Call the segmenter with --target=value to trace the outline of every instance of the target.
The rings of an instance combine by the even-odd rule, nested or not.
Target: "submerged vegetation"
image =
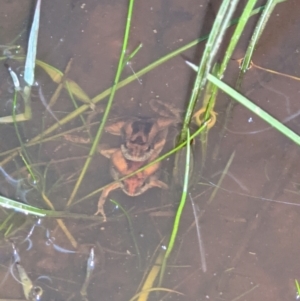
[[[16,223],[13,217],[21,214],[53,220],[65,235],[73,249],[69,250],[56,244],[47,231],[47,240],[59,252],[71,254],[79,252],[79,242],[75,236],[76,230],[69,228],[68,222],[76,220],[98,224],[105,221],[104,210],[97,209],[103,216],[90,215],[86,212],[77,213],[76,207],[116,183],[137,177],[150,170],[150,167],[174,155],[173,178],[178,176],[177,162],[184,160],[184,168],[180,195],[168,202],[176,205],[176,212],[168,221],[173,223],[171,231],[160,236],[162,240],[150,260],[147,259],[148,268],[143,270],[146,260],[140,250],[132,214],[124,209],[120,201],[110,201],[122,212],[108,217],[108,221],[126,220],[138,265],[145,275],[138,290],[130,300],[146,300],[156,292],[159,300],[171,293],[181,295],[180,289],[175,286],[171,289],[167,288],[166,276],[171,267],[169,261],[176,248],[181,248],[178,238],[186,205],[190,199],[195,221],[192,227],[196,227],[202,273],[206,273],[210,266],[206,261],[204,242],[201,235],[199,221],[204,211],[197,213],[198,206],[191,194],[193,183],[198,183],[205,179],[204,174],[205,168],[210,164],[208,160],[210,133],[218,121],[217,106],[220,95],[220,90],[230,97],[220,136],[224,136],[235,102],[239,103],[298,145],[300,144],[300,137],[283,123],[273,117],[263,109],[243,95],[241,88],[246,73],[252,67],[252,56],[276,5],[284,1],[267,0],[264,6],[256,7],[257,0],[246,0],[240,18],[234,19],[240,0],[223,0],[209,34],[187,44],[164,56],[124,79],[122,75],[127,64],[134,59],[142,48],[141,43],[131,54],[127,54],[128,46],[130,42],[131,22],[135,17],[134,0],[129,1],[123,41],[115,76],[112,86],[91,98],[81,85],[68,77],[72,62],[70,61],[65,71],[60,70],[41,60],[36,59],[40,21],[41,0],[37,0],[29,38],[26,56],[15,55],[9,61],[5,55],[0,59],[6,63],[14,88],[11,115],[0,118],[2,124],[13,123],[18,144],[1,153],[1,172],[6,181],[16,193],[18,200],[7,195],[0,197],[0,204],[2,208],[2,224],[0,228],[5,239],[17,240],[17,234],[28,228],[27,217],[23,224]],[[145,159],[144,164],[135,164],[134,172],[124,173],[113,182],[91,192],[81,191],[96,154],[112,109],[115,104],[115,96],[121,88],[128,85],[145,74],[200,43],[206,43],[199,62],[193,63],[185,61],[196,73],[187,104],[182,125],[175,144],[170,151],[158,155],[149,162]],[[68,159],[57,160],[53,159],[45,163],[38,160],[46,143],[61,139],[78,130],[87,131],[92,145],[80,159],[79,171],[72,174],[63,174],[49,187],[49,178],[54,165],[60,162],[65,163]],[[49,102],[44,101],[41,85],[38,89],[40,98],[48,114],[52,116],[53,123],[48,127],[42,124],[40,132],[25,139],[24,128],[26,122],[32,120],[32,91],[35,87],[35,71],[38,67],[46,73],[57,86]],[[245,53],[238,66],[239,70],[234,89],[228,84],[226,71],[238,43],[253,15],[258,19]],[[94,300],[88,293],[88,287],[95,276],[94,268],[97,261],[97,253],[94,246],[83,252],[87,257],[86,276],[80,293],[83,300]],[[61,119],[52,109],[63,90],[66,90],[75,109]],[[208,206],[218,193],[225,175],[229,173],[229,169],[234,159],[235,153],[233,149],[215,186],[206,180],[206,185],[213,189],[205,205]],[[84,113],[90,109],[96,112],[96,104],[108,97],[95,135],[90,132],[91,123]],[[69,192],[68,199],[59,204],[51,193],[67,186],[72,188]],[[25,62],[24,77],[24,84],[20,83],[19,76],[10,65],[10,61],[16,61],[21,65]],[[201,163],[197,175],[193,169],[195,159],[194,150],[197,144],[201,144],[201,156],[196,157]],[[75,128],[66,126],[74,123],[77,117],[82,125]],[[231,26],[235,28],[227,44],[228,30]],[[14,166],[14,171],[11,175],[6,172],[6,166]],[[17,113],[18,103],[22,103],[24,113]],[[34,200],[30,200],[26,194],[34,192]],[[35,225],[25,239],[29,240]],[[27,300],[30,293],[24,289],[24,293]],[[29,291],[36,287],[29,278],[31,284]],[[6,50],[17,47],[9,45]],[[13,263],[19,265],[20,258]],[[247,293],[259,286],[253,286]],[[94,243],[101,249],[100,244]],[[38,300],[39,296],[32,299]],[[33,155],[37,151],[38,155]]]

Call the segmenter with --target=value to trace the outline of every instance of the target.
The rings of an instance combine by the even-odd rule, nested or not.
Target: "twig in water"
[[[38,91],[40,99],[42,103],[46,109],[55,120],[59,123],[59,120],[58,119],[53,112],[50,107],[46,100],[44,95],[42,91],[42,87],[39,83],[38,85]]]
[[[196,227],[198,240],[199,246],[200,256],[202,269],[204,273],[207,271],[207,268],[205,256],[205,252],[201,236],[200,227],[200,226],[198,218],[196,211],[195,205],[191,195],[191,193],[189,193],[189,196],[192,204],[193,212],[195,220]]]
[[[126,64],[132,72],[136,78],[139,84],[142,85],[142,80],[138,77],[133,69],[132,64],[131,62],[127,62]]]

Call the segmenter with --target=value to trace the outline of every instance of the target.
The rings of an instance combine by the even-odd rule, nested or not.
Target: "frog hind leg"
[[[99,199],[98,204],[97,210],[95,214],[93,215],[96,215],[101,214],[103,217],[103,221],[106,222],[106,215],[103,207],[104,207],[105,202],[108,195],[111,191],[117,189],[121,187],[121,183],[119,182],[115,182],[113,183],[103,190]]]

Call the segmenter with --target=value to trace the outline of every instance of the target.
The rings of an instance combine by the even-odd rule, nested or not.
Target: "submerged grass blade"
[[[124,36],[123,43],[119,60],[117,71],[115,77],[113,87],[112,85],[110,96],[105,110],[102,119],[102,121],[96,134],[94,141],[90,150],[89,155],[84,165],[76,183],[67,204],[68,207],[72,202],[80,186],[89,166],[94,155],[96,151],[106,123],[113,101],[115,95],[122,71],[122,67],[124,63],[124,60],[128,42],[131,24],[132,14],[133,12],[134,0],[130,0],[128,10],[126,26]]]
[[[215,121],[213,117],[215,117],[216,113],[214,112],[214,108],[216,100],[218,90],[216,86],[210,82],[208,82],[206,86],[205,92],[202,109],[204,110],[204,121],[209,123],[207,128],[200,134],[202,152],[201,153],[202,158],[201,163],[201,169],[203,169],[205,165],[206,161],[207,148],[208,142],[208,137],[209,129],[214,125]],[[217,76],[219,69],[219,64],[215,64],[212,73]],[[199,119],[197,124],[199,125]]]
[[[252,36],[249,44],[244,58],[241,66],[239,75],[236,86],[238,90],[239,90],[243,77],[244,73],[246,72],[249,67],[252,57],[255,48],[270,16],[275,7],[279,2],[284,2],[281,0],[268,0],[266,5],[258,21],[253,34]]]
[[[6,219],[1,223],[0,227],[0,231],[4,230],[5,229],[7,224],[14,215],[16,213],[12,212],[11,214],[7,215]]]
[[[128,62],[130,62],[139,51],[142,47],[143,45],[141,42],[138,47],[127,57],[123,64],[122,69],[125,67]]]
[[[257,1],[258,0],[249,0],[246,5],[241,16],[234,32],[230,40],[230,42],[227,48],[219,71],[217,76],[220,80],[221,79],[227,67],[229,61],[232,56],[234,50],[240,37],[244,30],[246,24],[248,20],[251,16],[252,10],[255,5]]]
[[[212,63],[219,48],[222,40],[224,36],[226,30],[229,26],[230,20],[238,2],[238,0],[223,0],[212,29],[207,42],[205,48],[197,73],[192,92],[186,113],[184,121],[182,130],[180,134],[179,142],[186,140],[186,131],[190,123],[191,119],[196,103],[196,102],[200,95],[201,91],[204,87],[207,79],[207,75],[210,71]]]
[[[16,134],[20,144],[21,150],[20,155],[27,169],[27,170],[34,180],[35,182],[36,180],[35,176],[30,166],[30,160],[26,150],[23,143],[18,127],[17,122],[16,115],[17,117],[15,110],[16,112],[17,102],[17,95],[18,95],[17,91],[15,91],[14,96],[12,108],[12,117],[15,129]]]
[[[34,16],[33,21],[31,28],[29,39],[27,52],[25,66],[24,75],[24,79],[28,86],[32,86],[34,82],[34,74],[36,57],[37,47],[38,36],[39,26],[40,14],[41,0],[37,0]]]
[[[233,152],[228,161],[226,165],[218,182],[209,199],[207,202],[207,204],[210,204],[215,197],[219,188],[220,187],[222,182],[223,182],[224,178],[228,172],[229,169],[231,165],[235,155],[235,152]]]
[[[85,92],[77,83],[70,79],[67,79],[65,82],[65,86],[68,85],[68,89],[81,101],[90,105],[92,105],[92,102],[88,95]]]
[[[62,82],[64,75],[65,74],[58,69],[42,61],[38,60],[37,59],[36,64],[44,70],[50,77],[55,83],[59,84]]]
[[[131,219],[129,215],[126,211],[119,203],[114,200],[110,199],[110,201],[114,204],[119,207],[126,217],[127,221],[128,221],[129,229],[131,235],[136,251],[138,257],[139,267],[140,269],[141,267],[141,257],[137,242],[135,237],[134,230]]]
[[[189,180],[190,158],[191,154],[190,143],[191,138],[190,136],[189,129],[187,129],[187,133],[186,154],[186,166],[183,187],[182,194],[178,209],[177,210],[171,235],[170,238],[166,251],[165,255],[163,259],[160,273],[159,282],[159,286],[161,286],[165,271],[166,267],[167,261],[174,247],[178,232],[182,213],[186,202]]]
[[[240,103],[269,124],[297,144],[300,145],[300,136],[288,128],[283,124],[279,121],[274,118],[269,114],[263,110],[258,106],[252,102],[232,88],[214,76],[210,74],[208,76],[208,80],[215,84],[219,88],[229,95],[234,99]]]
[[[205,273],[207,270],[207,266],[206,262],[205,253],[204,247],[201,235],[199,220],[199,218],[198,218],[195,204],[191,195],[191,193],[189,193],[189,197],[192,205],[193,213],[194,215],[196,228],[198,241],[200,255],[202,271]]]
[[[0,207],[11,209],[26,215],[31,215],[43,217],[62,218],[84,219],[90,220],[103,221],[103,217],[84,215],[86,214],[76,214],[65,211],[60,211],[48,210],[42,209],[22,203],[13,200],[2,196],[0,196]]]
[[[65,74],[56,68],[42,61],[36,60],[36,64],[44,70],[50,77],[54,82],[60,85],[64,85],[66,89],[70,89],[75,96],[80,100],[85,103],[90,104],[92,104],[92,102],[88,95],[85,92],[77,83],[70,79],[66,78],[67,73],[68,74],[72,60],[70,60],[66,69]],[[54,103],[54,101],[51,101],[49,105],[52,106]]]
[[[31,88],[34,82],[34,75],[36,60],[37,46],[39,26],[40,14],[41,0],[37,0],[33,20],[29,37],[27,52],[25,63],[24,78],[27,85],[24,88],[23,92],[20,92],[24,100],[25,109],[23,114],[18,114],[17,116],[14,112],[14,116],[8,116],[0,118],[0,123],[7,123],[25,121],[31,119],[31,99],[30,101],[31,95]],[[15,78],[12,76],[15,86],[15,91],[20,91],[20,86],[16,85],[16,81],[17,77]]]
[[[141,295],[145,296],[143,295],[147,294],[147,298],[142,297],[139,301],[146,301],[150,292],[154,292],[157,291],[157,292],[161,291],[165,292],[178,294],[180,295],[184,295],[183,293],[170,289],[166,288],[158,287],[155,288],[151,288],[140,292],[130,299],[129,301],[133,301],[137,299],[137,298]]]
[[[297,294],[296,299],[299,299],[300,295],[300,286],[297,279],[295,279],[295,284],[297,292]]]
[[[13,82],[15,93],[14,92],[13,111],[13,115],[11,116],[5,116],[0,118],[0,124],[4,123],[10,123],[24,121],[31,119],[31,115],[30,96],[30,87],[26,86],[24,89],[24,93],[22,90],[20,86],[19,80],[16,74],[11,68],[10,66],[7,66]],[[16,101],[18,94],[22,95],[24,102],[25,107],[24,109],[24,113],[18,114],[15,113],[15,109]]]
[[[158,255],[154,264],[149,272],[147,277],[141,289],[141,291],[135,296],[139,296],[138,301],[146,301],[148,298],[150,292],[149,290],[153,288],[153,285],[156,278],[160,271],[163,258],[164,255],[162,251],[158,254]]]
[[[262,119],[273,127],[275,128],[286,136],[297,144],[300,144],[300,136],[295,133],[288,128],[282,123],[274,118],[269,114],[235,90],[220,80],[215,76],[211,74],[208,74],[208,80],[217,86],[234,99],[243,105]],[[189,62],[188,64],[192,69],[197,70],[197,66]]]
[[[73,95],[73,93],[70,87],[69,88],[69,83],[67,80],[65,83],[65,86],[68,92],[70,98],[73,104],[76,109],[78,108],[78,105]],[[82,114],[79,115],[81,116],[79,116],[82,122],[82,123],[84,126],[88,131],[87,131],[90,137],[89,137],[91,141],[93,141],[92,136],[91,138],[90,131],[89,132],[88,127],[86,122]]]
[[[20,212],[27,215],[28,214],[39,216],[46,216],[45,210],[41,209],[22,203],[18,202],[2,196],[0,196],[0,206],[8,209],[12,209],[18,212]]]

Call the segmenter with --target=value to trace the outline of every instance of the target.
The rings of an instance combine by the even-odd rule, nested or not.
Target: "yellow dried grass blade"
[[[64,75],[61,71],[50,65],[44,62],[37,60],[37,65],[41,67],[50,77],[55,83],[60,84],[63,80],[64,79]],[[65,79],[68,83],[68,87],[72,93],[73,94],[81,101],[85,103],[92,104],[92,102],[90,98],[89,97],[77,83],[70,79]],[[66,88],[66,86],[64,83],[64,87]]]
[[[66,81],[68,84],[68,88],[72,93],[74,95],[80,100],[85,103],[92,104],[92,102],[90,98],[89,97],[77,83],[70,79],[67,79]],[[67,86],[65,85],[64,85],[65,87]]]
[[[185,295],[182,293],[171,289],[158,287],[156,288],[151,288],[144,291],[140,292],[130,299],[130,301],[134,301],[135,300],[142,294],[147,293],[147,297],[148,296],[150,292],[157,291],[164,291],[170,293],[175,293],[181,295]],[[148,299],[143,299],[141,300],[145,301]],[[141,299],[137,300],[139,301]]]
[[[39,66],[49,75],[54,82],[58,84],[61,83],[62,80],[64,75],[61,71],[50,65],[42,61],[38,60],[37,59],[36,64]]]

